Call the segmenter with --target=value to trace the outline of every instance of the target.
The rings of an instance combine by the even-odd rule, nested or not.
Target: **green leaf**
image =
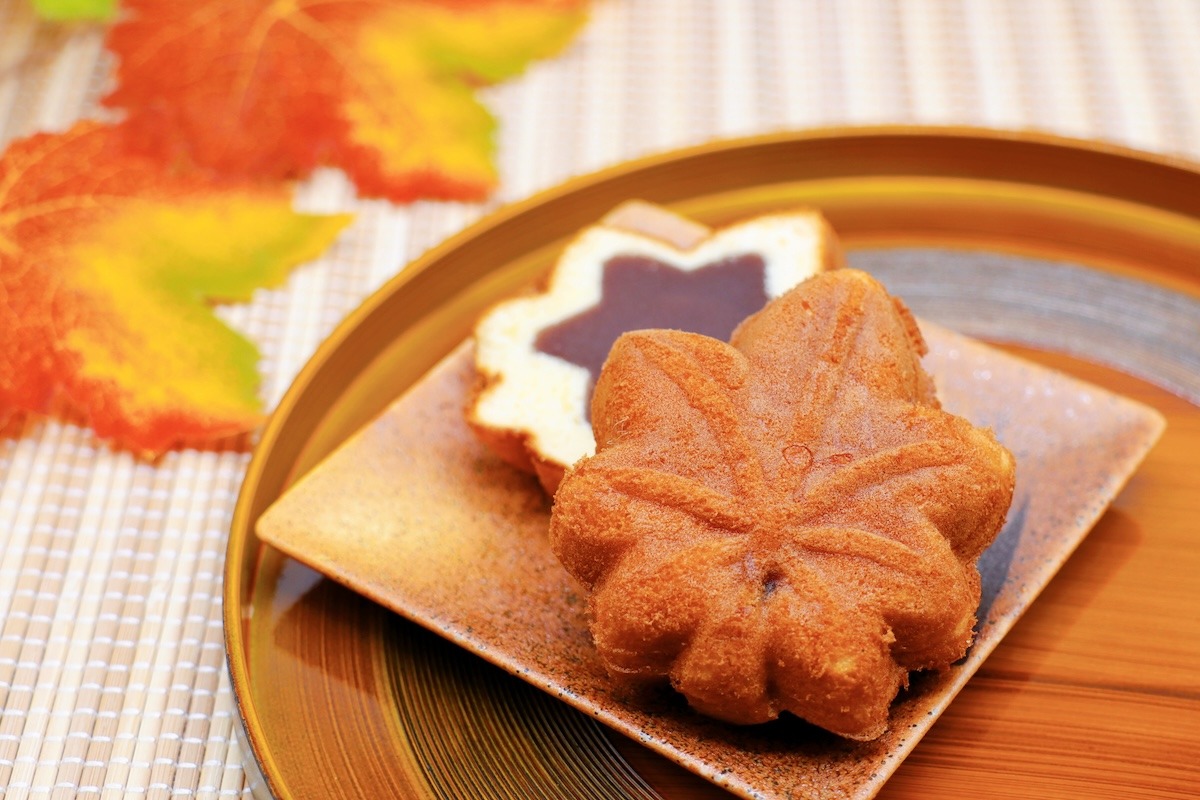
[[[117,6],[116,0],[32,0],[35,12],[44,19],[56,21],[108,21],[115,17]]]

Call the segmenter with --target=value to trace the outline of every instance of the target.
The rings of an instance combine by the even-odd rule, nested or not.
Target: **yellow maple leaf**
[[[0,161],[0,416],[50,411],[59,397],[98,434],[143,453],[157,453],[177,442],[195,443],[249,430],[261,420],[256,347],[215,318],[209,300],[246,300],[255,288],[280,282],[292,266],[317,256],[350,220],[347,215],[317,216],[294,213],[286,188],[214,182],[198,176],[164,172],[155,162],[125,154],[114,142],[112,128],[82,122],[64,134],[40,134],[10,145]]]

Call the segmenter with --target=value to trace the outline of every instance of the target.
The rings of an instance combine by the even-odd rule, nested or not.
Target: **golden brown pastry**
[[[963,655],[971,640],[981,584],[974,562],[1002,527],[1014,487],[1014,459],[990,433],[940,409],[931,381],[918,362],[925,345],[910,314],[871,277],[856,270],[837,270],[812,277],[739,325],[729,344],[694,334],[660,330],[629,333],[618,339],[598,381],[591,410],[598,452],[569,470],[556,495],[551,524],[551,547],[569,571],[590,590],[591,631],[601,659],[611,674],[637,681],[667,678],[698,712],[736,723],[759,723],[787,711],[843,736],[864,741],[885,731],[890,704],[911,670],[944,668]]]
[[[618,334],[638,328],[678,328],[726,338],[742,319],[810,275],[840,264],[840,251],[828,224],[817,212],[807,209],[758,216],[715,231],[654,205],[633,201],[615,209],[599,224],[583,230],[567,247],[556,264],[543,291],[499,303],[482,318],[475,330],[478,382],[465,415],[477,436],[505,460],[537,475],[548,493],[554,492],[565,468],[595,449],[588,412],[593,381]]]

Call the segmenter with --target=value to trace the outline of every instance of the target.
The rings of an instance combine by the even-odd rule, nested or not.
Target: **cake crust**
[[[925,346],[911,315],[870,276],[852,269],[816,275],[740,325],[729,343],[675,331],[640,331],[619,338],[597,383],[592,410],[598,452],[569,470],[556,495],[551,524],[551,547],[569,572],[588,589],[591,630],[600,658],[612,675],[632,683],[667,680],[704,714],[743,725],[768,721],[786,711],[850,739],[873,739],[885,730],[890,704],[912,670],[944,668],[962,656],[971,641],[981,586],[974,562],[1001,529],[1014,489],[1014,461],[992,434],[942,410],[919,360]]]

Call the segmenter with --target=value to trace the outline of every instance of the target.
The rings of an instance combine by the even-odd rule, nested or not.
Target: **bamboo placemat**
[[[881,123],[967,124],[1044,131],[1111,141],[1158,152],[1200,159],[1200,1],[1183,0],[601,0],[581,36],[562,57],[534,65],[523,77],[483,92],[498,117],[501,188],[487,204],[418,203],[405,207],[358,199],[342,175],[323,171],[301,188],[298,203],[305,211],[356,211],[357,221],[321,259],[303,267],[280,289],[260,292],[247,304],[220,308],[221,317],[256,341],[262,352],[263,397],[270,409],[294,375],[340,318],[412,258],[495,207],[576,175],[643,154],[730,136],[817,126]],[[149,464],[97,443],[86,429],[41,420],[6,433],[0,443],[0,789],[6,800],[29,797],[224,797],[248,794],[221,642],[221,573],[228,526],[249,455],[245,447],[221,452],[180,451]],[[97,101],[110,84],[113,65],[96,27],[40,24],[24,0],[0,0],[0,145],[39,130],[63,130],[79,118],[105,116]]]

